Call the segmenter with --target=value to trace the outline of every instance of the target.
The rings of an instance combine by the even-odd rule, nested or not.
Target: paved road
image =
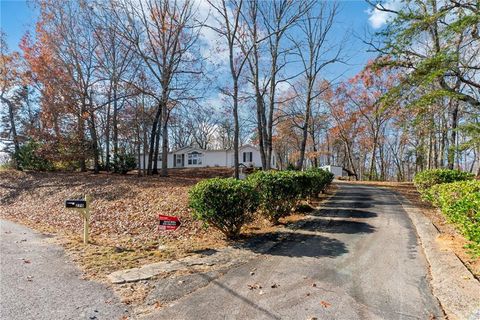
[[[0,319],[10,320],[43,319],[121,319],[124,315],[128,315],[126,308],[117,301],[110,290],[102,284],[81,279],[81,273],[66,257],[62,248],[46,241],[46,237],[34,232],[29,229],[4,220],[0,220]]]
[[[231,270],[223,276],[214,280],[208,285],[186,296],[150,315],[148,319],[309,319],[438,319],[444,317],[436,299],[432,294],[428,282],[427,264],[411,222],[394,196],[387,191],[372,187],[347,184],[340,184],[339,192],[326,204],[325,209],[315,213],[307,224],[295,231],[289,240],[279,245],[260,258]]]

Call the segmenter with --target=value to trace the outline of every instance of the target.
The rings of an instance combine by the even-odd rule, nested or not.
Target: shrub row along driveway
[[[290,230],[291,236],[262,257],[231,270],[222,277],[215,279],[208,285],[150,315],[150,319],[307,319],[315,317],[321,319],[423,319],[442,318],[443,314],[429,286],[427,264],[410,220],[394,196],[378,188],[355,185],[340,184],[339,192],[326,203],[323,209],[311,216],[309,221],[297,229]]]

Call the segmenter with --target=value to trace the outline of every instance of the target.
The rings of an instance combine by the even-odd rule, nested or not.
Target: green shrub
[[[462,181],[436,185],[429,189],[427,198],[436,206],[441,209],[441,212],[446,216],[448,221],[454,223],[465,237],[472,242],[470,247],[478,256],[480,253],[480,181],[476,180]]]
[[[442,169],[430,169],[432,170],[427,170],[417,173],[414,178],[414,183],[419,192],[423,193],[427,190],[433,186],[438,184],[469,180],[473,179],[474,175],[470,173],[456,170]]]
[[[332,182],[334,178],[334,174],[319,168],[313,168],[304,172],[309,176],[310,182],[308,185],[309,189],[308,194],[309,192],[309,197],[316,197]]]
[[[137,167],[136,164],[136,159],[134,154],[128,153],[121,153],[117,155],[116,155],[113,160],[113,171],[116,173],[127,174],[129,170],[130,171],[133,170]]]
[[[48,171],[54,169],[53,164],[48,160],[41,156],[39,151],[41,146],[37,141],[29,140],[21,146],[18,151],[14,155],[15,160],[17,165],[20,170]]]
[[[247,178],[255,187],[259,194],[260,198],[260,212],[272,222],[277,223],[279,218],[289,215],[295,207],[299,200],[317,197],[333,179],[333,174],[320,169],[314,169],[305,171],[262,171],[251,175]]]
[[[289,215],[296,204],[297,200],[301,198],[301,190],[298,183],[298,178],[296,179],[297,172],[293,171],[260,171],[248,176],[247,180],[253,184],[259,195],[260,202],[259,205],[260,213],[276,224],[280,218]]]
[[[250,183],[232,178],[220,179],[222,178],[214,178],[201,181],[192,188],[189,193],[189,207],[193,209],[193,217],[217,228],[229,238],[236,238],[240,232],[242,226],[251,219],[253,211],[254,213],[258,206],[258,197],[256,191]]]

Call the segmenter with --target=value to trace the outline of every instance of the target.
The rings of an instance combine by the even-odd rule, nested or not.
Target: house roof
[[[192,146],[187,146],[174,150],[172,150],[171,153],[177,153],[184,150],[194,150],[206,152],[223,152],[233,150],[233,148],[225,149],[219,149],[215,150],[207,149],[203,149],[198,147]],[[257,150],[259,149],[257,147],[250,144],[246,144],[239,147],[239,150],[249,147],[254,149]]]
[[[170,151],[169,154],[177,153],[188,150],[203,152],[224,152],[233,151],[233,148],[225,149],[212,150],[199,148],[200,147],[190,146],[186,146],[181,148],[180,148]],[[240,150],[244,149],[248,147],[252,148],[256,150],[259,150],[259,148],[253,145],[249,144],[247,144],[240,146],[239,149]],[[141,155],[143,156],[144,154],[142,153]]]

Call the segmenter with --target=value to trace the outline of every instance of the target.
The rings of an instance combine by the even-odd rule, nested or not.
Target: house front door
[[[180,167],[178,168],[184,167],[184,154],[174,154],[174,167]]]

